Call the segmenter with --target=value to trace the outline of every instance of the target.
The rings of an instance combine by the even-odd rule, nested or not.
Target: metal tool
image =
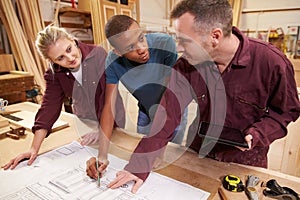
[[[263,190],[263,194],[268,197],[281,200],[300,200],[300,198],[299,194],[290,188],[286,187],[281,187],[277,182],[275,179],[272,179],[267,182],[268,183],[263,183],[262,186],[267,188]]]
[[[250,200],[259,200],[259,196],[257,191],[255,187],[258,183],[260,179],[259,178],[259,177],[251,175],[249,175],[246,183],[246,187],[245,191],[249,199]]]

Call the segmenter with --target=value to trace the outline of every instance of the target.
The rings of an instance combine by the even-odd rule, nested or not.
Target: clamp
[[[18,140],[19,139],[25,135],[25,131],[27,129],[23,127],[17,127],[13,126],[15,127],[8,126],[10,127],[6,127],[1,131],[0,135],[0,139],[8,137],[14,139]]]

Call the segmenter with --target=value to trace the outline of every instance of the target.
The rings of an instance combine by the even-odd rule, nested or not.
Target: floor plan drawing
[[[0,195],[0,200],[15,200],[19,199],[26,200],[95,200],[99,199],[112,200],[146,200],[169,199],[183,200],[187,199],[192,200],[204,200],[209,197],[209,193],[189,185],[164,176],[154,172],[150,173],[148,178],[136,194],[131,193],[133,182],[125,184],[121,187],[117,189],[111,189],[106,186],[115,179],[116,173],[126,165],[127,161],[121,159],[113,155],[109,155],[110,164],[104,173],[100,180],[100,187],[97,186],[97,181],[87,176],[85,170],[85,162],[92,156],[97,156],[97,150],[87,147],[83,147],[78,142],[74,142],[39,156],[37,161],[31,166],[24,165],[15,170],[4,171],[0,170],[0,180],[6,180],[6,184],[1,181],[0,186],[1,190]],[[17,183],[13,180],[19,180]]]

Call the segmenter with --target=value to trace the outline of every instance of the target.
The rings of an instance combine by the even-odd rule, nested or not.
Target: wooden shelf
[[[68,7],[63,7],[59,9],[59,14],[65,16],[70,17],[74,17],[82,15],[89,16],[91,15],[91,12],[89,11],[76,8]]]
[[[269,12],[277,12],[292,11],[299,11],[300,9],[300,7],[296,8],[282,8],[266,9],[246,9],[242,10],[242,14],[250,13],[254,13]]]
[[[91,32],[89,33],[93,34],[91,18],[91,12],[87,10],[76,8],[74,8],[67,6],[59,9],[59,20],[60,27],[62,27],[68,29],[69,32],[74,31],[74,29],[78,29],[80,32],[80,30],[83,32],[87,31],[86,33]],[[71,18],[78,17],[81,21],[82,19],[83,23],[75,23],[75,22],[71,20],[71,21],[66,20],[62,21],[60,18],[61,17],[67,18]],[[76,36],[79,40],[85,43],[94,43],[94,39],[88,40]],[[93,35],[90,36],[93,37]]]
[[[68,28],[81,28],[90,29],[93,27],[91,26],[93,25],[89,24],[86,26],[82,24],[78,24],[72,23],[61,22],[60,25],[61,27]]]

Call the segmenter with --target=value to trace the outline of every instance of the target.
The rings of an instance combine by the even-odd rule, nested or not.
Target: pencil
[[[98,171],[99,165],[98,160],[96,160],[96,164],[98,175],[98,181],[97,179],[98,183],[97,181],[97,186],[100,187],[100,172]]]

